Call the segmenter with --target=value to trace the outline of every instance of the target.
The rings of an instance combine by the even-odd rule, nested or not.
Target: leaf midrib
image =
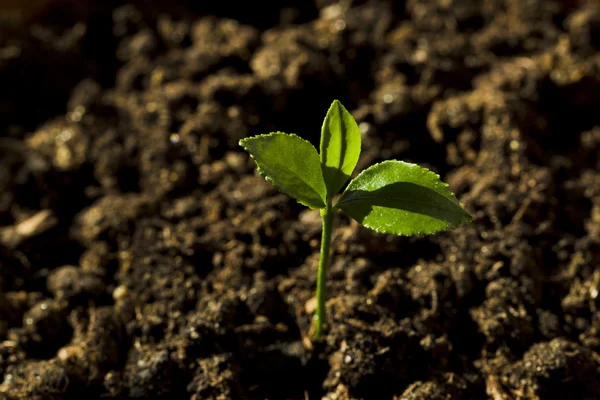
[[[442,211],[449,211],[449,209],[441,207],[434,203],[427,202],[423,202],[408,198],[398,197],[399,198],[391,197],[386,197],[364,196],[360,196],[358,197],[353,197],[347,200],[341,201],[336,204],[336,207],[340,207],[345,204],[351,203],[362,200],[371,199],[375,199],[388,200],[392,201],[397,200],[409,202],[417,204],[422,204],[432,208],[435,208]],[[453,200],[447,199],[449,201]]]
[[[344,136],[346,132],[345,127],[343,120],[343,112],[341,107],[338,102],[337,107],[339,122],[340,138],[339,151],[340,155],[336,173],[335,174],[336,181],[341,175],[343,176],[342,166],[343,167],[346,156],[346,141],[343,139],[348,139]]]
[[[284,166],[283,167],[282,169],[285,169],[292,173],[295,176],[314,192],[317,196],[319,200],[323,201],[324,205],[326,204],[322,197],[321,196],[312,185],[309,184],[304,178],[304,177],[295,171],[291,169],[286,165],[284,164],[279,164]],[[273,181],[278,187],[279,185],[274,178]]]

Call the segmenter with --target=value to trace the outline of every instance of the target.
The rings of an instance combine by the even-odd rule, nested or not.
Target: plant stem
[[[332,206],[331,201],[329,201],[326,208],[320,210],[322,221],[322,233],[319,264],[318,266],[317,289],[316,295],[317,297],[317,308],[314,323],[314,339],[319,339],[320,336],[323,330],[323,325],[326,319],[326,311],[325,307],[327,274],[329,261],[330,245],[335,213]]]

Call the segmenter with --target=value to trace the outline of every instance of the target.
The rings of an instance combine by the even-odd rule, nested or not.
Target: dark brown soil
[[[0,399],[268,399],[600,399],[600,5],[593,1],[516,0],[292,1],[277,9],[250,2],[147,2],[131,5],[61,1],[46,6],[20,23],[2,17],[0,24],[0,348]],[[262,180],[237,141],[245,136],[277,130],[297,133],[317,144],[324,112],[335,97],[356,116],[364,136],[359,169],[381,160],[395,158],[420,163],[439,172],[476,220],[453,232],[422,238],[399,238],[376,235],[341,215],[334,236],[328,300],[329,330],[322,343],[309,341],[320,233],[318,213],[307,211]]]

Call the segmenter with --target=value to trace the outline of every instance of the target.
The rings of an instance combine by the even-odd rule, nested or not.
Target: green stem
[[[322,221],[322,233],[320,253],[320,258],[318,267],[317,288],[317,306],[314,324],[314,338],[318,340],[323,330],[323,325],[326,319],[326,311],[325,307],[327,274],[329,261],[330,245],[335,213],[331,204],[331,201],[329,201],[326,208],[320,210]]]

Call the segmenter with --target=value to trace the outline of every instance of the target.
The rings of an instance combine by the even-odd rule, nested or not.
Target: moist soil
[[[68,1],[50,2],[19,20],[3,17],[0,23],[0,378],[0,398],[5,399],[437,399],[600,399],[600,6],[593,1],[506,0],[308,1],[282,2],[281,9],[229,2],[88,3]],[[326,336],[320,341],[310,341],[320,231],[319,213],[305,209],[264,182],[237,141],[243,137],[277,130],[296,133],[318,144],[322,119],[333,98],[340,99],[359,121],[364,146],[357,170],[389,158],[422,164],[439,173],[474,217],[473,224],[423,239],[377,235],[340,214],[333,237]]]

